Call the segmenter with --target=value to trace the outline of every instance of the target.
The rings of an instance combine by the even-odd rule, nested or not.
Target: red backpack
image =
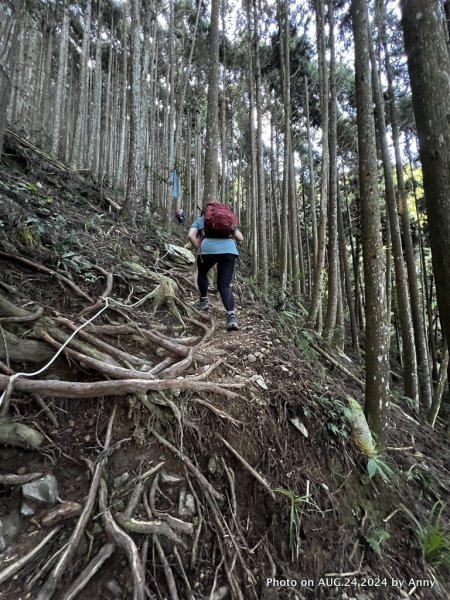
[[[216,238],[229,238],[237,227],[238,223],[237,217],[232,210],[232,209],[225,205],[216,202],[207,204],[204,214],[204,233],[205,237]]]

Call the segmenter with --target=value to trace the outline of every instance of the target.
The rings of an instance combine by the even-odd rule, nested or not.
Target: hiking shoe
[[[194,306],[197,310],[202,311],[207,311],[209,308],[209,302],[208,298],[201,298]]]
[[[226,326],[227,330],[231,331],[240,329],[239,328],[238,323],[235,313],[229,313],[231,314],[227,314],[227,322]]]

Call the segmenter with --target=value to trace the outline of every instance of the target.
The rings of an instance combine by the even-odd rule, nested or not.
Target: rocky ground
[[[423,533],[433,530],[445,538],[449,509],[436,504],[450,493],[449,448],[443,432],[430,430],[400,397],[393,406],[388,456],[368,476],[367,459],[354,444],[354,413],[350,410],[349,397],[363,400],[358,364],[321,346],[321,342],[302,328],[301,307],[293,305],[279,314],[261,302],[246,281],[246,257],[242,258],[234,284],[241,330],[227,333],[219,297],[211,292],[211,311],[202,315],[192,307],[196,299],[193,266],[167,243],[183,246],[187,228],[161,226],[154,215],[135,229],[117,220],[115,195],[59,165],[16,136],[10,135],[0,178],[0,390],[5,390],[0,416],[0,599],[94,598],[247,599],[300,598],[308,599],[449,598],[449,572],[445,553],[424,556]],[[64,347],[53,363],[47,366],[64,343]],[[13,375],[40,371],[32,377]],[[65,342],[82,325],[71,342]]]

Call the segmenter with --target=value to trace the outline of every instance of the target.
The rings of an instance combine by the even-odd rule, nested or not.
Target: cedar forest
[[[61,488],[77,502],[58,501],[61,514],[34,507],[42,545],[35,552],[21,533],[0,546],[1,598],[210,598],[448,598],[450,576],[449,473],[450,405],[448,392],[450,331],[450,6],[449,0],[314,0],[298,3],[281,0],[79,0],[0,0],[0,437],[5,452],[0,475],[0,514],[9,516],[27,484],[66,465],[86,474],[79,488]],[[232,206],[245,239],[235,285],[240,295],[243,328],[233,336],[220,333],[220,322],[193,309],[189,294],[196,294],[191,266],[167,263],[168,241],[188,248],[186,233],[201,207],[214,200]],[[337,583],[318,585],[319,577],[331,572],[333,577],[372,578],[364,594],[341,591]],[[180,476],[181,493],[192,498],[196,511],[175,511],[170,476],[164,469]],[[138,430],[154,441],[153,453],[137,464]],[[46,364],[60,350],[50,375],[25,376]],[[78,426],[86,448],[82,451],[71,436]],[[134,472],[120,497],[123,469]],[[78,551],[86,535],[91,540],[87,558]],[[185,223],[176,223],[176,209],[185,211]],[[50,539],[59,540],[59,555],[49,548]],[[37,476],[24,456],[35,457]],[[130,463],[114,462],[122,451]],[[397,591],[393,580],[407,582]],[[0,525],[0,541],[8,537]]]

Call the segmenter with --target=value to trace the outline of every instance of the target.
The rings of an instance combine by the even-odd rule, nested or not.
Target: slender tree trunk
[[[330,168],[328,218],[328,286],[327,309],[323,332],[323,336],[326,342],[330,343],[333,337],[337,311],[338,289],[340,278],[340,266],[338,242],[337,211],[337,117],[336,94],[336,64],[334,30],[333,0],[328,1],[329,12],[330,79],[329,122],[329,140]]]
[[[80,57],[80,72],[79,87],[78,106],[75,126],[75,130],[71,156],[71,167],[76,168],[84,164],[85,159],[84,153],[85,149],[83,144],[84,136],[84,132],[87,125],[88,111],[88,66],[90,46],[91,22],[91,17],[92,7],[91,0],[87,0],[83,31],[82,49]]]
[[[219,28],[220,0],[211,0],[211,20],[209,36],[209,56],[208,79],[207,120],[205,155],[204,184],[204,204],[210,202],[217,201],[218,175],[218,140],[219,126],[218,103],[219,47]]]
[[[428,421],[433,428],[434,426],[441,406],[441,402],[448,376],[449,356],[448,344],[444,343],[444,347],[442,353],[441,363],[440,364],[438,380],[435,387],[432,404],[428,416]]]
[[[326,232],[329,176],[330,163],[329,158],[329,116],[328,83],[325,32],[325,20],[323,0],[315,0],[317,47],[319,66],[320,100],[322,125],[322,147],[321,184],[320,217],[319,221],[317,259],[315,263],[312,295],[308,318],[308,326],[314,328],[319,319],[319,330],[321,327],[320,323],[321,315],[323,282],[326,248]]]
[[[403,176],[403,162],[400,144],[400,135],[394,91],[392,71],[389,50],[387,45],[385,28],[383,26],[382,33],[385,57],[386,72],[388,83],[389,107],[392,126],[392,134],[394,146],[398,192],[399,208],[403,232],[403,239],[408,278],[409,292],[411,300],[411,309],[418,368],[420,399],[422,405],[425,409],[429,409],[431,402],[432,390],[425,330],[425,322],[423,318],[423,306],[418,285],[414,251],[411,233],[411,228]]]
[[[63,119],[64,101],[64,95],[67,79],[68,55],[69,25],[69,12],[68,5],[64,3],[63,22],[60,37],[59,50],[58,73],[57,77],[56,92],[54,111],[54,121],[52,135],[52,146],[51,151],[54,156],[59,157],[61,124]]]
[[[311,131],[309,108],[309,97],[307,76],[305,75],[304,83],[305,87],[305,115],[307,130],[308,156],[309,182],[309,195],[311,211],[312,243],[312,258],[311,262],[314,266],[317,261],[318,242],[317,235],[317,220],[316,211],[315,184],[314,169],[312,148]],[[311,285],[310,287],[310,294],[311,292]]]
[[[394,263],[397,297],[398,313],[400,324],[403,354],[404,387],[405,395],[413,400],[415,408],[419,410],[418,376],[414,335],[411,313],[411,305],[403,256],[399,220],[397,210],[391,162],[386,132],[385,113],[385,108],[377,68],[372,38],[368,33],[370,48],[372,75],[372,84],[376,109],[375,113],[383,164],[384,173],[386,204],[389,218],[390,238]],[[391,311],[388,307],[388,317]]]
[[[450,345],[450,122],[448,118],[448,107],[450,99],[450,64],[438,0],[402,0],[401,4],[403,16],[402,21],[412,92],[413,106],[418,133],[420,154],[423,171],[423,179],[430,234],[430,240],[438,303],[443,334]]]
[[[135,224],[136,220],[140,197],[140,186],[139,175],[141,160],[141,148],[140,143],[142,139],[141,130],[141,52],[140,9],[140,0],[131,0],[131,55],[132,59],[131,70],[131,99],[130,122],[130,139],[128,159],[128,178],[125,201],[122,211],[123,218],[128,220]]]
[[[16,45],[18,33],[21,5],[19,0],[0,0],[0,157],[2,153],[6,123],[6,117],[11,91],[11,82],[14,71],[14,67],[16,56]]]
[[[280,249],[279,253],[280,257],[280,273],[281,277],[280,294],[280,304],[283,305],[287,288],[288,262],[289,258],[288,251],[288,182],[289,147],[290,137],[285,135],[284,144],[284,157],[283,180],[281,198],[281,228]],[[287,73],[285,49],[288,43],[289,27],[287,17],[286,1],[279,0],[277,5],[280,45],[281,79],[282,83],[284,104],[284,130],[287,131],[290,125],[288,117],[288,107],[286,106],[287,90]]]
[[[267,298],[268,290],[268,265],[267,236],[266,193],[264,171],[264,154],[262,116],[261,73],[260,56],[259,48],[260,40],[258,25],[258,21],[261,8],[257,0],[253,0],[253,24],[254,28],[253,45],[255,60],[255,103],[257,126],[256,152],[257,174],[257,205],[258,209],[257,213],[258,225],[258,278],[263,298]]]
[[[378,186],[375,128],[373,116],[373,100],[370,79],[370,68],[368,30],[368,12],[366,0],[353,0],[351,9],[355,46],[355,73],[358,133],[359,173],[360,185],[365,292],[366,332],[366,389],[365,412],[369,425],[376,435],[379,446],[383,447],[387,436],[389,405],[389,331],[386,310],[385,283],[385,263],[381,229]]]

